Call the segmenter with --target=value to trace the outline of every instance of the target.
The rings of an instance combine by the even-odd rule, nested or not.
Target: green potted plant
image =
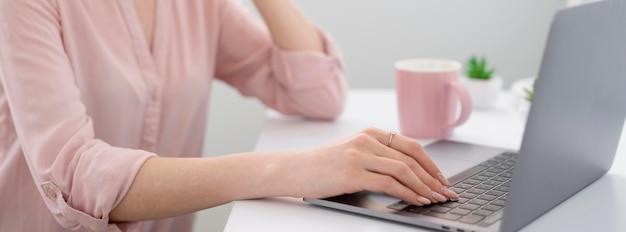
[[[501,76],[496,73],[496,69],[490,65],[484,56],[478,57],[480,56],[473,55],[467,61],[465,69],[465,73],[464,84],[472,97],[473,105],[478,108],[486,108],[484,109],[492,108],[495,104],[498,97],[502,89],[503,81]]]
[[[529,102],[532,102],[534,95],[534,88],[536,81],[533,81],[533,85],[526,87],[523,89],[525,93],[524,99]]]

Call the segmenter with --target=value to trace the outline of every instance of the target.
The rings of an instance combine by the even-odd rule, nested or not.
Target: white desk
[[[297,119],[282,118],[275,114],[270,113],[255,150],[297,149],[308,148],[324,144],[353,134],[369,126],[398,131],[397,113],[395,92],[391,90],[351,90],[345,113],[336,122],[314,122]],[[311,231],[355,231],[380,232],[423,231],[421,228],[314,206],[294,198],[272,198],[235,202],[225,229],[226,232],[270,231],[275,232]],[[524,228],[523,231],[626,231],[626,136],[622,136],[614,164],[609,173]],[[470,142],[512,149],[516,149],[520,146],[524,125],[524,121],[515,109],[512,96],[504,93],[494,110],[475,110],[467,123],[456,129],[451,139],[459,141]],[[438,164],[446,176],[450,176],[457,173],[447,173],[445,164]],[[423,139],[422,143],[432,142]]]

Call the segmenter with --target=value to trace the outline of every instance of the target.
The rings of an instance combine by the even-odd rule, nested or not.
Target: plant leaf
[[[491,78],[491,77],[495,72],[495,68],[488,69],[487,58],[483,56],[472,55],[468,61],[467,64],[466,71],[466,75],[471,78],[480,79],[484,79],[486,80]]]

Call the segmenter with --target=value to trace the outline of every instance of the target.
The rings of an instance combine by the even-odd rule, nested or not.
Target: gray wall
[[[456,59],[463,62],[472,53],[485,54],[498,67],[498,72],[504,76],[507,88],[515,79],[536,75],[550,20],[556,10],[566,5],[566,0],[525,0],[513,1],[491,0],[455,1],[417,0],[371,0],[367,1],[349,0],[295,0],[310,18],[331,33],[343,50],[346,64],[346,74],[351,88],[393,88],[394,82],[392,64],[398,59],[414,57],[432,57]],[[205,156],[212,156],[249,151],[253,149],[264,119],[264,108],[256,99],[243,99],[236,91],[221,83],[216,83],[213,89],[207,134],[205,142]],[[222,231],[231,206],[227,205],[202,211],[199,215],[194,231]],[[244,0],[245,4],[251,6],[250,0]]]
[[[350,85],[357,88],[386,87],[394,87],[393,62],[399,59],[417,57],[431,57],[455,59],[464,62],[472,54],[485,54],[504,77],[507,86],[516,79],[531,76],[537,72],[547,34],[549,23],[555,11],[565,6],[566,0],[538,0],[512,1],[490,0],[454,1],[413,0],[385,0],[351,1],[323,0],[308,1],[300,0],[299,3],[312,20],[331,32],[345,52],[346,72]]]

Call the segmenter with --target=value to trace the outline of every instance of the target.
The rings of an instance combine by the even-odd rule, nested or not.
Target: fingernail
[[[417,199],[417,201],[423,204],[424,205],[428,205],[432,203],[430,200],[424,197],[420,196],[418,196]]]
[[[434,199],[439,202],[446,202],[447,200],[447,198],[442,195],[438,193],[433,191],[431,194],[433,199]]]
[[[442,187],[442,193],[450,199],[457,199],[459,198],[458,194],[457,194],[453,191],[445,187]]]
[[[450,186],[450,184],[443,174],[441,173],[442,172],[438,173],[438,178],[441,183],[446,186]]]

